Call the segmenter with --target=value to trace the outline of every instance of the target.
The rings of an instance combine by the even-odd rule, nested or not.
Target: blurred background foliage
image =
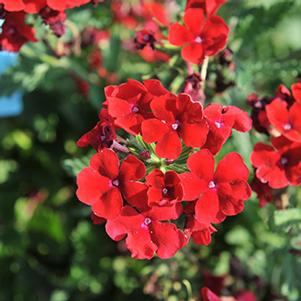
[[[134,32],[115,22],[108,3],[95,8],[88,6],[69,12],[68,33],[58,41],[44,26],[38,26],[41,42],[24,46],[19,56],[18,64],[0,77],[0,92],[4,95],[18,89],[24,92],[24,110],[21,116],[1,119],[0,127],[0,300],[26,301],[34,300],[66,301],[109,300],[197,300],[199,288],[203,286],[206,273],[224,277],[226,283],[223,293],[229,295],[244,289],[254,290],[260,300],[284,300],[297,301],[301,299],[301,188],[292,189],[276,204],[270,204],[260,210],[255,195],[247,204],[244,213],[225,222],[214,236],[213,242],[208,248],[190,245],[171,260],[136,261],[130,258],[122,243],[114,243],[107,237],[102,225],[93,225],[89,217],[89,210],[77,201],[75,195],[75,181],[71,174],[83,166],[82,158],[88,152],[76,148],[75,141],[96,123],[98,110],[103,100],[103,89],[105,85],[124,81],[130,78],[142,79],[156,76],[175,92],[180,91],[185,79],[186,67],[177,54],[167,63],[148,63],[136,54],[126,49],[125,42],[134,36]],[[289,86],[301,73],[301,2],[297,0],[243,0],[231,0],[220,12],[232,28],[229,47],[233,52],[233,68],[220,67],[218,59],[210,61],[207,88],[207,102],[215,101],[234,104],[246,110],[246,97],[255,90],[260,96],[271,95],[281,82]],[[96,49],[103,56],[101,62],[107,73],[101,74],[89,65],[93,48],[78,46],[80,34],[88,25],[111,32],[111,37],[99,43]],[[235,150],[242,153],[250,167],[249,156],[254,142],[266,138],[253,132],[248,135],[234,134],[223,152]],[[221,73],[228,89],[218,89],[217,76]],[[67,54],[58,55],[58,44]],[[178,1],[180,11],[185,1]],[[178,53],[172,47],[169,53]]]

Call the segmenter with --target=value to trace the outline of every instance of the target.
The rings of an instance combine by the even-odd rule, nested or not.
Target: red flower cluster
[[[25,24],[25,18],[27,14],[40,14],[41,17],[46,25],[48,25],[57,36],[62,36],[65,32],[64,22],[66,18],[65,10],[80,6],[92,1],[96,3],[95,1],[91,0],[13,0],[0,0],[0,9],[1,13],[4,17],[5,22],[0,35],[0,49],[15,52],[19,51],[23,44],[36,41],[35,34],[33,28]]]
[[[273,199],[272,189],[277,189],[284,188],[288,186],[296,186],[301,185],[301,90],[301,83],[296,83],[291,86],[292,92],[283,85],[279,86],[275,98],[266,98],[260,99],[255,95],[250,96],[248,100],[253,109],[252,117],[257,130],[270,136],[271,144],[257,143],[251,156],[252,165],[256,168],[256,177],[252,186],[257,193],[262,205],[269,202]]]
[[[191,237],[195,243],[205,245],[210,243],[212,234],[217,230],[211,224],[222,222],[227,216],[236,215],[243,210],[245,201],[250,197],[251,190],[247,182],[249,171],[238,153],[230,153],[221,160],[215,169],[215,155],[230,136],[233,128],[240,131],[248,131],[251,127],[251,122],[247,115],[236,107],[226,107],[212,104],[204,110],[201,104],[193,101],[187,94],[174,95],[164,88],[159,80],[146,80],[142,83],[129,79],[128,82],[117,86],[108,86],[105,90],[106,100],[103,108],[99,115],[100,120],[96,127],[79,139],[77,144],[81,147],[90,145],[98,152],[91,158],[90,165],[79,173],[77,179],[77,195],[80,201],[90,206],[93,213],[93,221],[97,223],[105,218],[107,234],[114,240],[118,241],[125,238],[126,244],[135,259],[150,259],[156,254],[161,258],[170,258],[188,242]],[[186,220],[184,227],[180,227],[179,218]]]
[[[189,0],[187,3],[184,19],[184,24],[175,23],[170,26],[169,31],[169,42],[174,45],[183,47],[181,53],[184,60],[196,64],[201,64],[206,56],[212,56],[224,48],[226,45],[229,33],[229,28],[221,17],[214,15],[218,9],[225,1],[223,0]]]

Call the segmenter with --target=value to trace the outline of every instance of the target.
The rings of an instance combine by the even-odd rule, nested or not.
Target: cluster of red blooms
[[[256,175],[253,184],[253,189],[258,195],[261,206],[273,200],[273,195],[276,190],[288,187],[301,185],[301,90],[301,82],[291,85],[291,91],[283,85],[279,86],[275,97],[261,99],[255,94],[249,96],[248,101],[253,108],[252,117],[255,129],[260,132],[267,134],[270,138],[270,144],[266,144],[261,142],[255,145],[251,158],[252,163],[256,170]]]
[[[0,13],[1,19],[4,19],[4,23],[0,35],[0,49],[3,50],[15,52],[19,51],[23,44],[36,41],[35,32],[34,28],[24,22],[27,14],[39,14],[43,20],[44,23],[49,26],[56,35],[60,36],[64,34],[65,30],[64,22],[66,18],[65,10],[80,6],[90,2],[96,4],[100,1],[94,0],[13,0],[0,0]]]
[[[227,0],[188,0],[184,16],[183,24],[175,23],[170,26],[168,39],[171,44],[182,47],[182,58],[188,62],[195,64],[201,64],[205,57],[214,55],[224,48],[225,48],[228,38],[229,33],[229,29],[227,25],[221,17],[215,15],[220,6],[224,4]]]
[[[194,102],[188,94],[175,95],[164,88],[158,80],[146,80],[142,83],[129,79],[128,82],[117,86],[109,86],[105,88],[106,101],[99,115],[99,121],[93,129],[80,138],[77,143],[79,147],[91,146],[98,152],[91,157],[90,165],[79,173],[77,179],[77,195],[80,201],[91,207],[94,221],[105,221],[107,234],[114,240],[119,241],[126,237],[126,245],[136,259],[150,259],[156,254],[161,258],[170,258],[192,238],[195,243],[205,245],[210,243],[212,234],[217,230],[211,225],[221,223],[228,216],[236,215],[243,210],[245,201],[251,196],[251,190],[247,182],[249,172],[240,155],[236,153],[229,153],[216,165],[215,156],[232,134],[232,129],[243,132],[250,130],[252,123],[248,114],[233,106],[225,106],[218,104],[211,104],[204,109],[199,102]]]

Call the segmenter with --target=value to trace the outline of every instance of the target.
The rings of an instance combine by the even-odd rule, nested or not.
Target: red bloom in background
[[[106,230],[109,236],[114,240],[118,241],[126,237],[126,243],[127,247],[131,252],[133,258],[142,259],[151,259],[156,253],[159,258],[170,258],[181,248],[182,248],[187,241],[182,231],[177,228],[175,224],[160,221],[164,220],[177,219],[181,213],[181,204],[176,204],[171,207],[154,207],[147,211],[140,213],[131,207],[127,206],[123,207],[120,215],[116,219],[107,221]]]
[[[120,213],[123,203],[123,196],[127,201],[127,202],[139,208],[144,199],[148,199],[146,194],[147,186],[143,183],[136,181],[144,177],[146,171],[143,163],[133,155],[130,155],[123,161],[119,168],[119,160],[115,152],[109,149],[105,149],[94,155],[91,159],[89,167],[83,169],[77,176],[77,183],[78,187],[77,192],[77,196],[81,202],[91,206],[93,211],[97,216],[109,219],[116,217]]]
[[[241,212],[244,207],[244,201],[248,199],[251,195],[251,190],[247,182],[249,174],[249,170],[238,153],[230,153],[223,158],[219,163],[214,172],[214,156],[206,149],[199,151],[188,158],[187,162],[190,172],[182,173],[181,177],[184,190],[184,199],[190,201],[197,200],[195,207],[195,217],[199,223],[207,225],[211,223],[218,223],[225,219],[225,217],[235,215]]]
[[[114,121],[110,116],[107,111],[104,107],[100,112],[99,117],[100,120],[94,128],[88,132],[83,135],[77,142],[77,147],[86,147],[90,145],[97,151],[102,150],[100,149],[111,147],[111,146],[116,138],[116,131]]]
[[[208,288],[207,287],[203,287],[200,291],[201,296],[203,301],[221,301],[221,299]]]
[[[289,185],[299,185],[301,182],[301,144],[291,142],[283,137],[280,137],[272,139],[272,145],[268,145],[263,143],[257,143],[254,148],[254,150],[251,155],[251,161],[256,170],[256,177],[263,183],[268,183],[270,187],[277,189],[285,187]]]
[[[205,108],[204,113],[205,116],[209,125],[209,131],[206,142],[204,147],[210,150],[214,155],[220,150],[222,146],[232,134],[232,129],[242,132],[248,132],[252,127],[252,121],[249,117],[247,113],[234,106],[225,106],[218,104],[212,104]]]
[[[80,6],[86,4],[92,0],[47,0],[47,4],[51,9],[59,11],[63,11],[67,9],[69,9]]]
[[[161,170],[155,169],[146,177],[146,183],[149,187],[148,192],[148,204],[150,207],[155,206],[170,206],[177,202],[182,201],[183,191],[180,179],[177,173],[173,171],[168,171],[164,174]]]
[[[256,301],[258,300],[256,296],[255,296],[253,292],[249,291],[244,291],[240,293],[236,296],[236,301]]]
[[[150,103],[154,97],[163,95],[169,92],[161,85],[159,80],[148,80],[144,81],[144,85],[135,80],[128,80],[127,83],[116,86],[110,86],[106,88],[106,96],[109,114],[115,118],[115,124],[131,134],[136,135],[140,133],[141,129],[141,124],[144,120],[153,116],[150,107]]]
[[[186,9],[193,8],[198,8],[203,9],[206,13],[207,17],[208,16],[215,14],[220,7],[225,3],[228,1],[226,0],[188,0],[186,5]]]
[[[181,54],[184,60],[196,64],[201,64],[206,56],[212,56],[214,55],[225,47],[228,39],[229,29],[223,19],[217,16],[210,16],[207,20],[202,9],[187,9],[184,16],[184,26],[177,23],[172,24],[169,29],[169,36],[168,38],[170,43],[176,46],[183,46]]]
[[[252,190],[257,193],[257,197],[259,200],[259,205],[261,208],[265,206],[267,204],[272,202],[273,200],[273,196],[271,187],[266,183],[263,183],[256,177],[255,176],[251,185]]]
[[[22,12],[15,12],[11,13],[6,13],[5,21],[2,27],[2,31],[0,35],[0,49],[7,51],[15,52],[19,51],[23,44],[30,42],[36,42],[35,33],[34,29],[25,23],[25,14]]]
[[[272,103],[266,106],[267,116],[271,124],[283,135],[292,141],[301,142],[301,103],[294,103],[289,109],[287,102],[280,99],[274,99]]]
[[[203,117],[203,110],[200,104],[192,101],[190,96],[185,94],[180,94],[178,97],[170,93],[152,100],[151,107],[153,113],[156,118],[148,119],[142,123],[142,135],[145,142],[150,143],[157,142],[156,147],[156,154],[162,158],[175,159],[180,155],[182,148],[181,137],[187,147],[200,147],[205,143],[208,131],[208,126],[206,121]]]

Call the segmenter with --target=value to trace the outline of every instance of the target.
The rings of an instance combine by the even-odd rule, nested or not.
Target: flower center
[[[166,187],[162,189],[163,196],[164,194],[166,196],[168,193],[168,189]]]
[[[146,217],[148,218],[145,218],[144,223],[146,226],[149,226],[151,223],[152,222],[150,218]]]
[[[223,123],[219,121],[215,121],[215,126],[219,129],[222,127]]]
[[[132,112],[135,113],[139,112],[139,108],[137,106],[133,106],[132,108]]]
[[[118,187],[119,185],[120,184],[118,179],[116,179],[112,181],[113,186],[114,186]]]
[[[283,166],[284,166],[288,163],[288,159],[286,157],[282,157],[280,160],[280,164]]]
[[[178,121],[177,121],[171,125],[172,129],[176,131],[177,129],[178,131],[179,125],[180,125]]]
[[[216,187],[216,185],[214,181],[210,181],[208,185],[209,189],[212,189]]]
[[[203,41],[203,39],[199,36],[197,36],[194,41],[199,44],[201,44]]]
[[[292,129],[292,125],[289,123],[288,123],[283,126],[283,127],[285,131],[288,131]]]

